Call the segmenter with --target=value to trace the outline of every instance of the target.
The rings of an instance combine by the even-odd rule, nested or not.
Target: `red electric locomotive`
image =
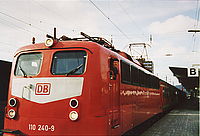
[[[58,38],[49,36],[45,43],[35,44],[23,47],[18,50],[14,57],[11,75],[11,79],[9,89],[8,103],[6,107],[5,123],[4,128],[1,132],[5,135],[121,135],[133,127],[143,122],[147,119],[163,111],[163,88],[161,84],[161,80],[143,68],[135,61],[131,61],[127,54],[117,50],[108,42],[104,39],[96,37],[90,37],[83,33],[81,34],[87,39],[77,38],[72,39],[65,36]]]

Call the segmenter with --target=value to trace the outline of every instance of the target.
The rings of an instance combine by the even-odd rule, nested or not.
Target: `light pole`
[[[200,29],[192,29],[194,30],[190,29],[192,30],[188,30],[188,32],[192,32],[195,33],[200,32]],[[198,69],[199,82],[199,87],[198,90],[200,94],[200,69]]]

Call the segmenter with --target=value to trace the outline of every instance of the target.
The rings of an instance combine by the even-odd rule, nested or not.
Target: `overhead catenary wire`
[[[130,14],[128,12],[122,5],[119,1],[120,0],[118,0],[118,4],[119,6],[127,16],[130,20],[136,27],[139,31],[140,29],[142,33],[141,33],[144,38],[146,38],[143,28],[138,25],[134,20]],[[148,35],[149,35],[149,34],[148,33]]]
[[[124,37],[126,37],[129,41],[133,41],[127,36],[127,34],[122,31],[111,19],[111,18],[106,15],[92,0],[89,0],[90,3],[99,11],[100,11],[103,16],[108,19],[113,26],[121,33],[122,33]]]
[[[141,33],[141,34],[140,38],[141,36],[146,39],[148,37],[144,35],[151,35],[149,34],[145,34],[143,28],[138,25],[137,24],[132,17],[128,12],[122,5],[119,1],[120,0],[116,0],[118,1],[118,4],[119,6],[129,19],[134,25]],[[144,48],[143,51],[140,51],[143,53],[140,53],[137,51],[133,49],[131,51],[131,48],[129,44],[130,53],[133,58],[133,52],[137,53],[139,56],[143,56],[144,52]],[[148,59],[148,55],[146,55],[147,57]],[[139,36],[138,33],[137,36]],[[124,49],[126,47],[125,45]]]
[[[1,24],[5,25],[11,28],[16,29],[16,28],[20,30],[30,33],[30,34],[34,34],[34,33],[22,27],[18,26],[15,24],[9,21],[2,18],[0,19],[1,21],[3,20],[3,21],[8,22],[6,24],[1,22],[0,22]],[[12,27],[13,25],[14,27]],[[8,24],[8,23],[10,23]],[[14,27],[15,27],[15,28]]]
[[[0,14],[1,14],[10,18],[17,21],[32,27],[43,32],[50,33],[36,26],[34,26],[34,25],[23,20],[17,18],[8,14],[1,11],[0,10]]]
[[[196,3],[195,16],[195,20],[196,20],[194,24],[194,28],[197,29],[198,29],[199,25],[199,21],[200,17],[199,19],[200,13],[200,9],[199,0],[195,0],[198,1]],[[193,39],[192,52],[195,52],[196,40],[196,31],[192,36]]]
[[[68,20],[68,18],[65,18],[67,17],[59,12],[57,12],[51,8],[48,7],[35,0],[33,0],[31,1],[37,4],[37,5],[49,12],[53,13],[56,17],[60,17],[60,19],[64,20]],[[60,28],[64,29],[68,29],[70,31],[74,32],[74,33],[78,30],[72,29],[70,29],[64,26],[61,26],[57,24],[56,26],[58,26]],[[42,23],[48,24],[49,25],[55,27],[55,24],[52,24],[48,22],[44,21],[39,21]]]
[[[195,16],[196,22],[194,26],[195,28],[198,27],[199,19],[200,9],[199,4],[199,0],[197,0],[197,5],[196,3],[197,6],[196,7]]]

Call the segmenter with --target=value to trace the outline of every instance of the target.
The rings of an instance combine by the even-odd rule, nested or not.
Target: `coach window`
[[[140,83],[141,87],[145,87],[145,80],[146,76],[145,78],[145,73],[142,71],[140,71]]]
[[[85,69],[85,64],[87,55],[85,51],[60,51],[55,53],[53,59],[52,70],[51,70],[53,75],[80,75],[84,73]]]
[[[121,77],[122,83],[129,84],[131,84],[130,71],[130,65],[124,61],[121,61]]]
[[[154,77],[152,76],[149,77],[150,84],[150,88],[154,88],[154,84],[155,80],[154,82]]]
[[[148,75],[147,73],[146,76],[145,80],[146,86],[147,88],[151,88],[150,77],[149,73]]]
[[[154,77],[154,87],[155,89],[159,89],[160,88],[159,79],[156,77]]]
[[[139,83],[139,73],[137,72],[139,72],[137,68],[133,66],[131,66],[131,83],[134,85],[138,85]]]
[[[15,71],[15,76],[25,76],[23,77],[29,76],[33,76],[38,74],[40,70],[42,58],[42,54],[40,53],[26,53],[28,54],[23,54],[18,57],[16,66]]]

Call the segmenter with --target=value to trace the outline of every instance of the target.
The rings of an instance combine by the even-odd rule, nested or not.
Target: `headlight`
[[[49,47],[53,46],[54,42],[55,41],[51,38],[47,38],[45,42],[45,46]]]
[[[78,106],[78,100],[76,99],[71,99],[69,104],[71,108],[77,108]]]
[[[73,121],[77,120],[78,118],[78,113],[75,111],[71,111],[69,114],[69,118]]]
[[[17,102],[18,101],[14,98],[11,98],[9,101],[9,106],[14,107],[16,106]]]
[[[10,119],[11,117],[11,119],[15,117],[16,113],[15,110],[11,109],[8,111],[8,115]]]

